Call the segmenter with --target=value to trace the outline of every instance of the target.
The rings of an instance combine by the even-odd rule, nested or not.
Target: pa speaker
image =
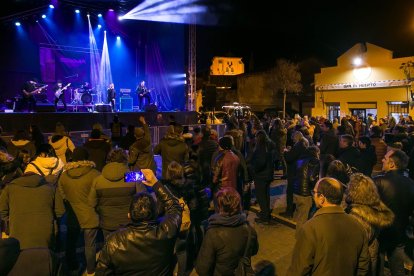
[[[52,103],[36,103],[36,106],[35,111],[38,112],[56,112],[56,109],[54,104]]]
[[[150,105],[146,105],[144,108],[146,112],[158,112],[158,108],[157,105],[153,104],[148,104]]]
[[[96,104],[95,107],[95,111],[100,112],[112,112],[112,106],[109,104]]]
[[[133,98],[131,97],[120,97],[120,110],[123,111],[133,111]]]

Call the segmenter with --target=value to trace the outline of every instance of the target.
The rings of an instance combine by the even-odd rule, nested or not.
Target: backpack
[[[189,230],[191,225],[190,210],[188,204],[185,202],[183,197],[180,197],[179,199],[179,203],[183,209],[182,214],[182,221],[180,229],[180,232],[184,232]]]

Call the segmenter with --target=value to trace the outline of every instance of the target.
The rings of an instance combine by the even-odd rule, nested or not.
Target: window
[[[332,123],[335,118],[340,119],[340,104],[338,103],[326,103],[327,107],[327,117]]]

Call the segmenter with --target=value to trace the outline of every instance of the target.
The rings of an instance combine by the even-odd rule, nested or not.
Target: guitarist
[[[136,90],[137,96],[138,94],[139,104],[139,109],[142,110],[143,110],[143,106],[142,104],[145,98],[145,102],[148,106],[150,103],[150,90],[145,86],[145,82],[146,81],[142,80]]]
[[[63,85],[62,81],[58,80],[54,88],[55,101],[54,99],[54,101],[55,109],[58,110],[57,107],[58,102],[61,101],[64,106],[64,110],[62,111],[66,111],[67,109],[67,107],[65,99],[65,92],[70,83],[63,87]]]
[[[34,95],[35,93],[39,93],[41,89],[38,89],[37,86],[38,84],[36,79],[35,78],[25,82],[25,83],[22,89],[23,102],[25,106],[27,106],[28,113],[29,112],[34,112],[36,107],[36,99]]]

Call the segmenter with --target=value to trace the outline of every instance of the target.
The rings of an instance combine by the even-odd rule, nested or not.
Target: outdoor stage
[[[113,120],[114,115],[117,114],[121,122],[126,126],[130,124],[137,126],[139,116],[142,115],[146,118],[147,122],[150,126],[163,125],[168,125],[172,115],[176,122],[184,125],[197,124],[197,112],[193,111],[164,111],[152,112],[150,111],[144,112],[81,112],[38,112],[32,113],[24,112],[0,113],[0,125],[5,133],[13,133],[17,130],[21,129],[28,130],[30,125],[37,125],[45,133],[51,133],[55,131],[55,123],[60,122],[64,124],[67,131],[86,131],[92,129],[93,124],[100,123],[105,128],[109,128],[110,124]]]

